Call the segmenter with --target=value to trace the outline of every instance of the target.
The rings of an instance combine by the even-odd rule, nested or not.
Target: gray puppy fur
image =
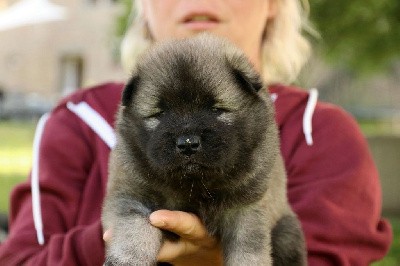
[[[106,265],[154,265],[162,242],[166,238],[174,238],[172,233],[164,232],[150,224],[148,218],[151,212],[161,209],[178,210],[194,213],[201,219],[210,234],[222,244],[225,265],[306,265],[304,238],[298,220],[289,206],[286,195],[286,176],[283,162],[279,149],[279,140],[271,100],[258,75],[242,52],[227,42],[211,36],[202,35],[191,39],[166,42],[152,48],[139,59],[134,74],[123,91],[122,101],[117,120],[117,145],[111,154],[109,183],[102,216],[104,229],[112,229],[112,239],[107,243]]]

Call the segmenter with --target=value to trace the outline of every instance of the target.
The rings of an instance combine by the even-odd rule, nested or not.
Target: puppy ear
[[[125,87],[122,94],[122,100],[121,103],[123,104],[121,105],[126,107],[130,105],[132,101],[132,98],[134,93],[137,89],[139,82],[139,77],[138,75],[134,75],[128,82],[125,86]]]
[[[255,70],[245,55],[241,54],[237,50],[233,51],[229,51],[226,58],[228,65],[231,69],[231,73],[240,86],[245,90],[253,93],[256,92],[256,93],[263,88],[263,83],[261,78],[259,74]]]
[[[235,68],[233,68],[233,74],[236,80],[242,88],[248,91],[257,93],[259,91],[263,88],[263,83],[262,83],[261,79],[257,73],[251,73],[247,71],[243,71],[239,69]],[[250,71],[253,72],[253,70]]]

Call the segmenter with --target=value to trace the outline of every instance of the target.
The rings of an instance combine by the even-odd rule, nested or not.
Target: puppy
[[[272,104],[259,76],[241,51],[225,41],[206,35],[202,35],[190,39],[165,42],[152,48],[140,58],[134,73],[124,90],[116,124],[117,144],[110,157],[108,193],[105,199],[102,219],[104,228],[111,229],[113,235],[106,252],[106,265],[155,265],[158,252],[164,239],[171,236],[152,226],[148,219],[151,212],[161,209],[179,210],[196,214],[202,221],[210,234],[221,242],[225,265],[306,265],[305,244],[299,222],[289,206],[286,195],[286,178],[283,161],[280,154],[278,133]]]

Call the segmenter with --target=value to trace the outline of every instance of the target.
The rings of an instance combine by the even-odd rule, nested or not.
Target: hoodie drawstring
[[[50,114],[46,113],[40,119],[36,128],[34,137],[33,146],[32,172],[31,175],[31,186],[32,200],[33,216],[34,224],[37,235],[37,239],[39,244],[43,246],[44,242],[43,225],[42,218],[40,200],[39,173],[39,169],[40,147],[41,139],[46,122]]]
[[[303,132],[305,136],[306,142],[309,146],[313,145],[312,130],[312,119],[315,109],[317,102],[318,97],[318,93],[317,89],[313,88],[314,89],[310,89],[309,94],[308,100],[303,117]]]
[[[67,102],[67,107],[70,111],[74,113],[86,123],[104,142],[108,145],[110,149],[113,149],[116,143],[116,136],[114,130],[102,116],[89,105],[85,102],[81,102],[77,104],[71,102]]]

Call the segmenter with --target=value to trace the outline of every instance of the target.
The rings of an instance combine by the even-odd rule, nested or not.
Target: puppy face
[[[265,136],[269,122],[273,117],[272,112],[258,93],[262,85],[259,77],[242,54],[224,42],[210,37],[200,39],[177,41],[159,46],[147,53],[138,63],[136,72],[125,88],[118,125],[120,138],[143,163],[143,167],[149,168],[164,178],[168,178],[170,182],[177,182],[183,177],[190,179],[201,179],[214,187],[229,184],[252,167],[253,154]]]

